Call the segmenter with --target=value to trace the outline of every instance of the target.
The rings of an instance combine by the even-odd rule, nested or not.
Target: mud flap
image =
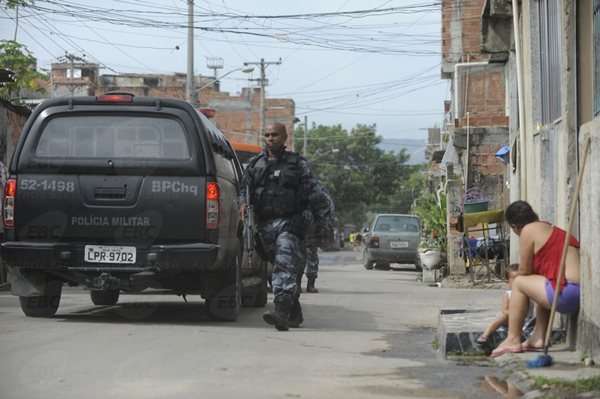
[[[47,281],[47,276],[41,272],[23,272],[18,268],[8,267],[7,279],[10,285],[12,294],[16,296],[26,297],[41,296],[45,294]]]

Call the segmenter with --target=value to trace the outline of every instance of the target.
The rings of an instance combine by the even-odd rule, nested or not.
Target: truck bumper
[[[399,250],[381,249],[369,248],[367,251],[367,258],[371,261],[375,261],[397,263],[407,263],[411,264],[415,263],[418,259],[418,252],[415,250]]]
[[[90,263],[84,262],[84,244],[66,243],[47,243],[20,241],[8,241],[1,244],[2,256],[3,261],[11,268],[15,268],[54,271],[108,272],[112,271],[133,272],[151,269],[158,271],[196,271],[213,270],[219,267],[216,263],[219,248],[217,244],[195,243],[168,245],[156,245],[146,248],[136,248],[136,260],[134,264]]]

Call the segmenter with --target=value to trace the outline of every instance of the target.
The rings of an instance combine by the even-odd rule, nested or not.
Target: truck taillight
[[[219,219],[219,198],[220,196],[218,183],[214,182],[208,182],[206,188],[206,224],[208,229],[215,229],[218,227]]]
[[[17,183],[16,179],[12,178],[7,180],[5,187],[4,196],[3,213],[4,229],[10,229],[14,228],[14,209],[15,199],[16,195]]]
[[[378,236],[372,236],[369,241],[369,245],[367,245],[371,248],[379,248],[380,246],[380,241]]]

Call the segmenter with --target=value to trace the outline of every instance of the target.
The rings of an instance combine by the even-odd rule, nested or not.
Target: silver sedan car
[[[368,230],[363,233],[363,264],[365,268],[370,270],[374,267],[385,269],[389,269],[390,263],[414,264],[417,270],[421,270],[418,252],[418,248],[420,241],[421,230],[419,217],[413,215],[397,214],[377,214]]]

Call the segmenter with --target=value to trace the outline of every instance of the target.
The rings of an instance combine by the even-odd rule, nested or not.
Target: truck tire
[[[423,268],[419,257],[417,257],[414,262],[415,268],[417,272],[422,272],[423,270]]]
[[[364,268],[368,270],[372,270],[374,262],[369,260],[366,248],[363,251],[363,257],[362,255],[363,264]]]
[[[224,272],[221,279],[220,289],[209,296],[206,301],[207,311],[211,318],[220,321],[236,321],[239,315],[242,297],[242,287],[240,267],[240,257],[236,256],[235,261],[235,265]]]
[[[115,305],[118,301],[120,292],[117,290],[91,290],[90,295],[91,299],[94,305],[101,306],[108,306]]]
[[[265,307],[268,301],[268,286],[267,282],[268,278],[268,269],[267,271],[268,266],[267,262],[261,260],[262,264],[262,279],[261,283],[257,288],[255,299],[252,307],[260,308]]]
[[[19,299],[20,305],[23,312],[26,316],[31,317],[49,318],[55,315],[59,306],[62,292],[62,281],[54,280],[47,281],[45,294],[41,296],[24,297],[20,295]]]

